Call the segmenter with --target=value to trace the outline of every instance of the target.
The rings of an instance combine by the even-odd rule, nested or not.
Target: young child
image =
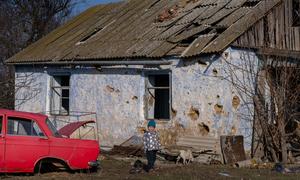
[[[154,166],[156,159],[156,154],[159,149],[160,151],[160,146],[159,136],[155,129],[156,127],[156,123],[154,120],[150,120],[148,123],[148,131],[145,132],[144,135],[143,139],[144,143],[144,148],[148,162],[147,166],[145,167],[145,171],[148,172],[152,169],[154,168]]]

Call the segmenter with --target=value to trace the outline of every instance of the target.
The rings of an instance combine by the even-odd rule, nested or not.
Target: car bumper
[[[97,161],[92,161],[88,162],[88,164],[91,168],[94,167],[99,167],[100,165],[100,161],[96,160]]]

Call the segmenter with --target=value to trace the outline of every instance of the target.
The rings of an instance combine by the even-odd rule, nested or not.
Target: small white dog
[[[186,165],[193,161],[194,161],[194,156],[193,158],[192,151],[190,150],[181,150],[178,152],[180,152],[178,157],[177,158],[176,164],[178,164],[179,160],[182,159],[183,159],[183,164]]]

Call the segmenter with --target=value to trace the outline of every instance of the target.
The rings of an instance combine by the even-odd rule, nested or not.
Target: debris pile
[[[195,162],[207,165],[216,165],[227,164],[237,168],[272,169],[277,172],[284,173],[296,173],[300,172],[300,168],[296,167],[286,167],[281,164],[271,162],[257,158],[247,159],[246,156],[243,144],[244,144],[243,136],[222,136],[218,138],[209,136],[182,136],[184,137],[179,137],[174,145],[163,146],[162,150],[157,153],[158,159],[162,160],[177,163],[175,164],[181,163],[185,165]],[[142,137],[138,136],[133,136],[127,140],[123,143],[119,145],[115,145],[112,149],[108,154],[111,155],[119,155],[129,157],[144,157],[143,142]],[[131,174],[139,173],[142,171],[142,167],[146,165],[139,160],[136,160],[133,167],[130,171]]]
[[[115,155],[130,156],[135,156],[140,157],[144,156],[143,146],[143,142],[142,137],[137,136],[133,136],[127,140],[123,143],[119,145],[115,145],[109,153],[109,155]]]
[[[185,164],[187,159],[188,160],[196,162],[203,164],[222,164],[223,160],[220,147],[220,139],[214,137],[206,136],[184,136],[177,139],[176,145],[166,146],[164,148],[160,153],[161,153],[161,155],[165,157],[165,159],[172,161],[176,161],[178,163],[180,159]],[[192,158],[191,156],[190,154],[192,154]]]
[[[172,161],[177,163],[181,162],[184,164],[188,164],[191,162],[195,162],[208,165],[215,164],[233,164],[237,163],[236,167],[246,166],[243,164],[247,164],[246,157],[243,145],[243,136],[222,136],[219,138],[208,136],[186,136],[178,137],[175,143],[176,144],[163,146],[162,149],[158,153],[159,158],[162,160]],[[142,137],[137,136],[133,136],[127,140],[123,143],[119,145],[115,145],[109,153],[111,155],[119,155],[128,157],[131,156],[140,157],[144,156],[143,145]]]

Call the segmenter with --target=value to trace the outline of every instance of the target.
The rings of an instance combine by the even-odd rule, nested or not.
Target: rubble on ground
[[[131,156],[135,156],[140,157],[144,156],[143,143],[142,137],[137,136],[133,136],[121,144],[120,145],[116,145],[107,153],[110,155],[116,155]]]

